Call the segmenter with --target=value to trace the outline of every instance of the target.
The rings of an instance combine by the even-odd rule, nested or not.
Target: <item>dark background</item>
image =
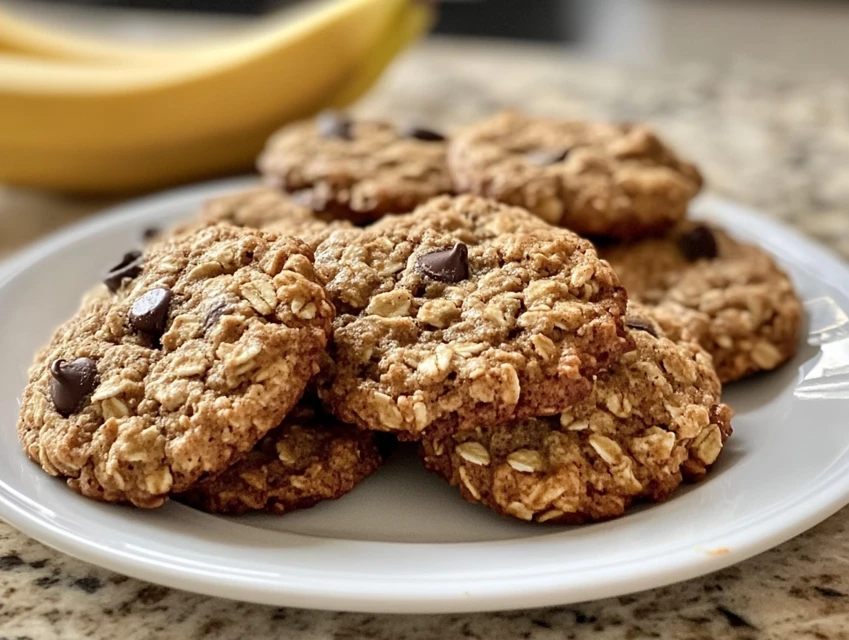
[[[439,19],[435,30],[439,33],[551,41],[569,41],[574,39],[574,21],[570,19],[574,12],[574,3],[569,0],[456,0],[440,3]],[[260,14],[298,0],[209,0],[52,0],[58,2],[103,6],[115,6],[164,9],[176,11],[202,11],[243,14]]]

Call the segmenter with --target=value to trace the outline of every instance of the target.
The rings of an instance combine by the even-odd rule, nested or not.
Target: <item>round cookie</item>
[[[111,502],[126,501],[142,507],[159,507],[170,493],[184,491],[206,474],[221,472],[275,426],[298,401],[323,356],[334,313],[312,264],[313,252],[298,239],[220,225],[150,246],[144,256],[130,254],[107,275],[107,288],[87,297],[81,309],[57,330],[34,364],[22,400],[17,428],[25,453],[52,475],[67,477],[69,486],[83,495]]]
[[[633,315],[626,320],[635,347],[607,372],[598,374],[591,395],[559,416],[531,418],[493,426],[483,421],[478,429],[422,439],[421,452],[426,467],[456,485],[465,499],[483,504],[500,514],[530,521],[571,524],[617,517],[635,500],[661,501],[669,498],[683,480],[700,480],[715,461],[731,431],[731,409],[719,402],[720,386],[709,357],[695,342],[670,340],[646,315]],[[630,311],[643,314],[638,307]]]
[[[375,434],[342,424],[321,411],[316,400],[305,397],[278,427],[271,431],[244,457],[219,475],[202,480],[186,492],[175,497],[180,501],[210,513],[238,514],[259,511],[281,514],[311,507],[324,500],[333,500],[345,495],[380,466],[383,460],[375,442]]]
[[[590,243],[570,232],[545,225],[523,210],[472,196],[435,198],[411,214],[389,217],[366,229],[332,234],[316,253],[316,267],[325,278],[327,290],[338,312],[328,352],[332,363],[321,371],[319,393],[326,406],[340,419],[366,429],[394,431],[402,438],[415,439],[426,429],[467,429],[483,423],[558,412],[590,393],[592,375],[614,362],[627,346],[623,322],[626,298],[610,266],[599,259]]]
[[[446,144],[440,133],[414,127],[397,127],[385,122],[350,120],[344,114],[326,113],[317,119],[288,126],[272,137],[259,161],[259,169],[271,184],[284,190],[315,211],[361,223],[375,220],[388,213],[408,212],[431,197],[454,191],[445,160]]]
[[[600,248],[601,255],[610,262],[632,299],[642,302],[649,307],[647,311],[672,337],[677,337],[682,326],[712,355],[717,372],[722,382],[730,382],[757,372],[776,368],[794,355],[802,321],[802,306],[790,280],[767,252],[756,246],[736,241],[718,228],[686,220],[665,236],[619,245]]]
[[[457,190],[491,197],[503,202],[524,207],[551,224],[565,227],[583,235],[623,238],[633,238],[666,229],[685,217],[688,203],[701,188],[701,175],[693,165],[680,159],[645,125],[598,123],[529,117],[508,110],[458,132],[449,143],[448,163]]]
[[[258,229],[273,233],[298,237],[315,249],[329,234],[336,230],[351,227],[349,222],[342,220],[326,220],[316,213],[291,199],[290,197],[276,189],[265,187],[258,187],[215,198],[205,203],[198,214],[175,229],[171,234],[179,235],[212,225],[221,224]]]

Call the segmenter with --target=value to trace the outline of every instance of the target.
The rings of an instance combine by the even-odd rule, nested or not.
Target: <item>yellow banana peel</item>
[[[281,10],[254,25],[246,27],[234,35],[213,38],[188,45],[172,44],[147,45],[140,43],[129,44],[102,38],[79,35],[56,28],[34,23],[0,7],[0,53],[32,58],[42,58],[68,62],[84,62],[92,65],[117,66],[147,65],[153,63],[166,63],[178,60],[229,57],[239,48],[260,46],[263,41],[279,42],[289,37],[292,31],[299,29],[311,30],[325,20],[333,5],[346,4],[337,0],[313,0],[310,6]]]
[[[326,106],[337,108],[347,107],[367,92],[380,77],[393,60],[412,42],[429,29],[433,20],[433,12],[422,3],[403,8],[400,15],[387,31],[380,44],[359,66],[354,69],[332,95]]]
[[[34,24],[11,13],[7,10],[0,9],[0,54],[83,62],[113,64],[147,63],[155,59],[164,60],[168,53],[163,54],[157,49],[123,46],[96,39],[80,37],[72,34]]]
[[[151,60],[145,64],[105,65],[0,54],[0,182],[84,193],[138,191],[243,170],[250,167],[268,135],[285,122],[310,115],[323,107],[347,105],[368,89],[391,59],[407,44],[427,28],[431,12],[425,4],[406,0],[345,0],[273,33],[168,63]]]

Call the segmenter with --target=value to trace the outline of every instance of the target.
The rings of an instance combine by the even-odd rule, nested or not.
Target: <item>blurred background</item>
[[[849,76],[849,3],[845,0],[448,0],[442,3],[436,33],[564,43],[574,50],[601,60],[652,63],[664,60],[695,60],[719,64],[743,56],[802,71],[808,70]],[[101,31],[133,40],[152,41],[199,37],[235,30],[266,13],[301,3],[287,0],[8,0],[0,2],[19,12],[85,32]]]
[[[320,32],[311,58],[293,50],[284,35],[286,25],[316,4],[333,5],[335,0],[0,0],[0,257],[54,228],[136,195],[186,183],[248,172],[267,135],[287,121],[326,107],[352,107],[364,115],[417,120],[448,129],[507,106],[566,117],[648,121],[667,141],[701,166],[710,189],[794,224],[849,257],[849,180],[842,169],[849,161],[849,0],[415,0],[414,5],[435,4],[440,11],[424,43],[415,36],[429,31],[425,20],[391,44],[393,32],[360,37],[363,53],[355,90],[336,103],[325,93],[356,73],[335,46],[352,31]],[[122,90],[108,91],[110,103],[99,98],[101,71],[117,87],[130,75],[146,87],[146,74],[183,72],[193,61],[173,51],[202,50],[205,44],[254,39],[261,33],[276,33],[278,58],[263,67],[242,61],[243,72],[232,83],[217,82],[213,72],[207,91],[185,91],[182,78],[171,79],[176,99],[123,100]],[[100,38],[118,47],[142,45],[147,62],[140,64],[23,57],[3,50],[2,11],[49,30],[35,42],[54,46],[53,32]],[[297,105],[298,94],[279,75],[299,68],[301,92],[324,80],[323,99]],[[89,91],[91,114],[79,110],[72,125],[64,105],[83,105],[75,97],[82,85]],[[16,83],[24,83],[38,112],[16,107]],[[284,115],[253,110],[251,103],[277,100]],[[175,114],[168,132],[155,131],[160,122]],[[226,131],[214,119],[231,115]],[[17,150],[30,152],[24,170]]]

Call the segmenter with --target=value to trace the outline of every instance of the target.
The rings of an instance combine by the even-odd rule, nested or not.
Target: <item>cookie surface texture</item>
[[[696,167],[678,157],[647,126],[574,121],[529,117],[512,111],[501,113],[458,132],[450,142],[448,162],[457,190],[485,196],[526,208],[551,224],[566,227],[582,235],[622,238],[638,237],[671,227],[685,216],[688,203],[700,189],[702,181]]]
[[[479,428],[442,437],[422,439],[421,452],[426,466],[458,487],[464,499],[485,505],[498,513],[529,521],[570,524],[619,517],[634,500],[666,500],[684,480],[700,480],[717,458],[731,432],[729,408],[719,402],[720,385],[707,354],[692,341],[675,342],[664,336],[660,327],[643,316],[629,316],[627,322],[638,327],[628,329],[636,348],[625,354],[613,369],[598,376],[590,396],[559,416],[529,419],[493,426],[483,423]]]
[[[260,511],[281,514],[311,507],[322,501],[336,499],[346,494],[381,465],[382,459],[375,442],[375,434],[342,424],[320,410],[314,399],[303,399],[280,425],[268,433],[256,447],[230,468],[217,476],[200,481],[187,492],[178,496],[178,500],[211,513],[237,514]]]
[[[463,429],[520,416],[555,414],[590,393],[592,375],[618,358],[628,345],[623,323],[626,299],[608,263],[599,260],[591,244],[568,231],[550,227],[523,210],[476,197],[437,198],[410,214],[388,218],[354,234],[343,231],[332,234],[317,252],[316,266],[327,282],[327,290],[338,312],[329,353],[332,362],[322,374],[319,393],[327,406],[340,419],[367,429],[394,431],[402,437],[415,439],[426,429]]]
[[[276,189],[265,187],[258,187],[211,199],[203,205],[200,212],[173,230],[172,235],[182,235],[209,226],[220,224],[257,229],[281,235],[291,235],[303,240],[314,249],[333,231],[352,226],[345,220],[327,220],[318,214],[291,199],[290,197]]]
[[[730,382],[761,371],[775,369],[795,354],[803,316],[801,302],[790,280],[766,251],[756,246],[737,241],[717,227],[687,220],[665,236],[600,249],[603,257],[610,261],[632,299],[642,302],[649,307],[647,311],[674,338],[682,325],[711,355],[722,382]]]
[[[232,227],[218,226],[150,246],[131,269],[122,267],[125,278],[109,277],[114,293],[105,287],[87,297],[79,311],[59,328],[37,357],[22,398],[18,430],[26,454],[52,475],[67,477],[69,486],[86,496],[107,501],[126,501],[142,507],[159,507],[169,494],[187,489],[204,475],[219,473],[282,421],[319,367],[334,313],[314,268],[312,250],[300,240]]]
[[[439,137],[434,131],[431,136],[423,136],[420,130],[408,130],[388,123],[347,119],[346,115],[336,114],[345,123],[334,128],[323,121],[324,117],[291,125],[272,137],[259,162],[260,171],[272,185],[295,195],[299,201],[317,212],[362,223],[375,220],[388,213],[405,213],[434,196],[452,192],[453,186],[448,173],[446,161],[446,141],[438,139],[421,139]]]

